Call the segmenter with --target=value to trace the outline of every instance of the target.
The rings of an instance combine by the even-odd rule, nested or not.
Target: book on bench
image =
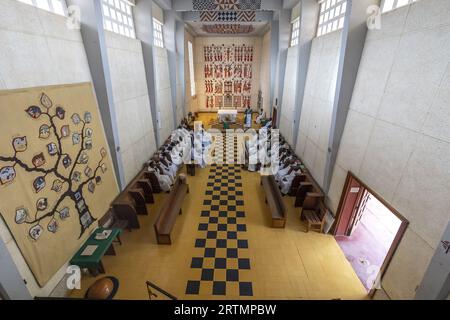
[[[98,247],[98,245],[90,245],[86,246],[86,247],[81,254],[81,256],[92,256]]]

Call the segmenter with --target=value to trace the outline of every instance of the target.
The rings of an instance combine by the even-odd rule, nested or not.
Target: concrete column
[[[291,29],[291,25],[290,21],[291,17],[291,10],[285,10],[283,9],[279,11],[278,20],[278,50],[277,67],[275,87],[275,92],[274,96],[277,103],[278,116],[277,117],[277,128],[279,123],[280,119],[282,103],[282,98],[284,86],[284,81],[286,66],[289,44]]]
[[[164,28],[164,33],[165,47],[167,51],[168,55],[169,75],[171,86],[172,106],[172,110],[174,128],[177,124],[177,118],[176,120],[177,112],[177,94],[177,61],[176,38],[176,28],[177,16],[175,11],[171,10],[164,10],[165,19]]]
[[[186,88],[185,73],[185,65],[184,67],[185,59],[185,25],[183,21],[176,21],[176,48],[178,60],[177,69],[181,86],[181,97],[180,101],[182,105],[177,107],[183,109],[183,116],[186,116],[187,112],[186,111],[186,102],[185,100],[187,89],[190,93],[190,88]]]
[[[159,146],[161,142],[160,140],[157,119],[156,97],[155,88],[154,68],[153,35],[152,0],[136,1],[136,5],[134,8],[134,17],[136,36],[141,42],[147,83],[147,87],[150,103],[154,133],[157,146]]]
[[[415,299],[418,300],[446,300],[450,293],[450,249],[449,245],[450,239],[450,223],[449,223],[440,241],[439,242],[435,253],[431,260],[420,285],[416,292]]]
[[[81,11],[81,33],[90,69],[96,95],[102,117],[103,124],[111,153],[112,160],[114,165],[118,184],[123,190],[125,182],[123,166],[120,151],[120,145],[115,107],[114,103],[111,79],[104,31],[101,4],[101,0],[94,0],[90,1],[80,0],[66,0],[68,6],[73,5],[80,7]]]
[[[302,108],[303,107],[304,95],[306,84],[311,48],[313,39],[316,37],[319,14],[320,7],[318,2],[315,0],[304,0],[300,2],[300,30],[298,50],[298,60],[297,83],[297,89],[295,101],[296,111],[294,118],[293,147],[296,148],[299,127]]]
[[[32,298],[11,256],[7,248],[2,239],[0,239],[0,295],[3,299],[20,300],[31,300]]]
[[[270,114],[272,114],[274,106],[278,103],[275,94],[275,88],[277,76],[278,53],[279,47],[279,21],[277,20],[271,22],[271,30],[270,28],[271,35],[270,42],[271,40],[270,51],[270,65],[271,63],[270,70]]]
[[[379,0],[347,0],[347,8],[346,17],[343,31],[336,89],[332,117],[324,181],[324,191],[328,192],[330,185],[340,143],[345,125],[350,104],[364,46],[367,32],[367,8],[372,5],[379,5]]]

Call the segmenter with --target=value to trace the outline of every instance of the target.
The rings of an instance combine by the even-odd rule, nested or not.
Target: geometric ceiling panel
[[[254,31],[255,30],[253,26],[252,25],[230,24],[216,24],[212,25],[203,25],[202,30],[208,33],[219,34],[248,34]]]
[[[193,0],[193,9],[196,11],[212,11],[216,10],[223,11],[231,11],[254,10],[261,10],[261,0]]]
[[[205,22],[254,22],[256,19],[256,11],[201,11],[200,14],[200,21]]]

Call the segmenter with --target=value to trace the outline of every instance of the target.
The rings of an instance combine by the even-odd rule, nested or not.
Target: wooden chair
[[[307,232],[311,231],[315,231],[323,234],[323,230],[325,221],[325,216],[328,209],[321,203],[317,209],[313,210],[303,210],[302,213],[302,219],[306,220],[307,226]]]

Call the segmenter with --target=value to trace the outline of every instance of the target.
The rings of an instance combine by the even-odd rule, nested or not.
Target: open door
[[[348,236],[352,236],[353,232],[357,227],[361,220],[364,213],[366,209],[367,204],[370,197],[371,196],[367,189],[361,187],[362,191],[359,193],[363,196],[361,196],[361,200],[358,199],[355,208],[356,213],[353,215],[353,219],[351,219],[347,233]]]
[[[371,296],[379,288],[380,282],[405,231],[408,224],[407,220],[401,215],[380,196],[349,171],[343,190],[337,213],[334,231],[335,239],[361,281]]]
[[[334,234],[339,236],[342,235],[349,235],[349,233],[352,229],[353,226],[351,222],[357,214],[354,212],[359,210],[359,204],[361,200],[365,190],[360,182],[353,177],[354,176],[348,175],[347,179],[345,184],[343,193],[344,197],[341,201],[341,210],[336,223],[335,233]]]

